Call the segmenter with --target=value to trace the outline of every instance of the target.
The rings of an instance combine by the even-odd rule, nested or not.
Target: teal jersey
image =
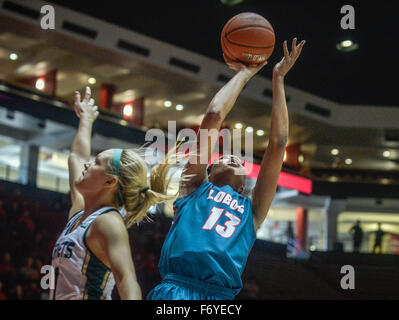
[[[174,203],[175,215],[163,246],[159,266],[160,273],[163,279],[169,274],[180,275],[184,277],[203,281],[209,284],[230,289],[236,294],[242,289],[242,282],[241,277],[250,251],[256,239],[256,235],[253,222],[251,200],[235,191],[229,186],[218,187],[207,181],[189,195],[178,199]]]

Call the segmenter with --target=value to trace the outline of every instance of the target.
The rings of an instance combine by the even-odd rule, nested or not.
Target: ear
[[[104,187],[109,188],[113,188],[117,185],[118,181],[117,178],[116,178],[112,176],[107,176],[105,179],[104,183]]]

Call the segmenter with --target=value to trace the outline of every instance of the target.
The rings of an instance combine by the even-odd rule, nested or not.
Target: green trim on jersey
[[[82,267],[82,274],[86,276],[87,280],[85,289],[83,295],[83,300],[102,300],[105,298],[105,294],[104,289],[112,270],[108,267],[99,259],[95,255],[90,249],[87,244],[86,239],[86,235],[91,225],[95,219],[87,226],[85,231],[83,235],[83,242],[86,247],[88,252],[87,252],[84,263]],[[121,213],[115,208],[111,208],[99,214],[96,218],[101,215],[109,212],[114,211]]]
[[[73,228],[74,230],[72,231],[74,231],[78,228],[74,228],[78,220],[77,218],[74,222],[75,223],[71,223],[67,230],[65,231],[64,235],[66,235],[72,232],[71,231]],[[83,212],[83,210],[81,210],[77,212],[69,219],[67,224],[69,224],[75,216],[79,215],[78,214]]]
[[[82,274],[87,277],[86,286],[83,295],[83,300],[101,300],[105,298],[105,294],[104,289],[112,270],[105,266],[95,255],[88,251],[86,256],[84,266],[83,264]]]
[[[71,216],[68,220],[67,222],[71,221],[77,214],[85,210],[80,210],[78,211]]]

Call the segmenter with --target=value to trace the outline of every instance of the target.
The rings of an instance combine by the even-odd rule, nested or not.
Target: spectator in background
[[[27,286],[26,287],[24,299],[29,300],[40,300],[41,298],[41,290],[38,286],[36,282],[29,282],[31,283]]]
[[[288,221],[287,227],[286,231],[287,243],[290,241],[295,240],[295,237],[293,227],[292,221]]]
[[[11,260],[11,256],[9,252],[7,252],[3,254],[3,258],[0,264],[0,277],[6,276],[9,274],[13,273],[15,270],[15,268]]]
[[[13,201],[10,208],[6,208],[7,214],[8,212],[9,221],[12,221],[10,222],[15,223],[20,215],[21,213],[21,209],[20,204],[17,200],[13,200]]]
[[[350,232],[353,236],[353,252],[358,253],[361,246],[362,241],[363,237],[363,231],[360,225],[360,220],[357,220],[355,225],[351,227]]]
[[[7,300],[7,297],[3,290],[3,285],[1,281],[0,282],[0,301],[3,300]]]
[[[291,257],[295,256],[297,247],[297,242],[295,238],[295,234],[294,232],[293,225],[292,221],[288,221],[287,228],[285,232],[285,236],[287,237],[287,257]]]
[[[49,253],[48,252],[46,249],[47,246],[44,240],[43,239],[43,234],[40,232],[36,232],[32,243],[32,255],[35,256],[44,256]]]
[[[7,238],[7,215],[5,210],[3,206],[3,202],[4,201],[0,200],[0,252],[4,250],[5,250],[6,246]]]
[[[18,218],[17,222],[19,226],[20,226],[27,229],[31,234],[33,234],[35,227],[35,225],[33,221],[30,216],[30,213],[28,209],[25,209],[23,212],[22,216]]]
[[[377,247],[380,254],[382,250],[382,239],[385,233],[381,228],[381,223],[378,223],[378,229],[375,233],[375,241],[372,254],[376,253],[377,249]]]
[[[3,202],[4,201],[0,200],[0,226],[4,224],[6,224],[7,221],[7,217],[6,212],[3,206]]]
[[[36,267],[37,266],[34,266],[34,258],[29,256],[26,260],[26,262],[24,266],[20,269],[20,275],[23,277],[24,283],[29,283],[38,279],[39,277],[39,273]]]
[[[18,284],[11,290],[11,291],[10,295],[9,300],[24,300],[24,293],[22,285]]]
[[[19,188],[17,188],[14,190],[14,194],[13,196],[14,200],[18,203],[20,203],[22,199],[21,192]]]
[[[41,270],[42,266],[43,268],[43,264],[42,260],[37,258],[36,260],[35,258],[35,263],[34,265],[36,269],[37,270]]]

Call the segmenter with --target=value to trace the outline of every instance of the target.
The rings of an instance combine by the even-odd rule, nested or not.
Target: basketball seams
[[[240,17],[238,16],[240,15],[238,15],[234,17],[230,19],[230,20],[223,29],[225,29],[227,31],[229,27],[233,22],[235,20]],[[225,35],[226,37],[226,33],[225,31]]]
[[[228,41],[227,37],[226,32],[223,31],[227,31],[232,22],[238,18],[239,17],[238,15],[230,19],[230,20],[225,26],[222,31],[222,44],[224,48],[225,48],[227,52],[231,57],[231,58],[239,60],[234,54],[232,54],[228,47],[226,45],[224,41],[225,41],[225,37]]]
[[[272,32],[273,36],[275,36],[274,31],[273,29],[264,26],[256,25],[246,25],[237,28],[227,33],[225,33],[225,37],[229,43],[235,45],[248,48],[259,49],[266,49],[273,48],[274,46],[274,44],[270,46],[251,46],[238,43],[233,41],[228,38],[228,36],[237,31],[249,28],[259,28],[267,30],[271,32]]]
[[[250,29],[258,29],[257,33],[258,32],[270,32],[272,37],[276,38],[275,37],[274,29],[265,18],[266,25],[258,24],[258,21],[249,21],[247,17],[243,18],[243,14],[239,14],[229,20],[224,27],[222,31],[221,38],[222,49],[225,54],[231,59],[247,63],[251,61],[242,60],[242,57],[237,57],[236,52],[241,54],[240,50],[246,50],[238,48],[244,48],[256,50],[265,51],[266,56],[270,56],[274,49],[275,45],[275,39],[271,46],[269,41],[269,43],[264,43],[268,46],[255,46],[247,44],[240,44],[241,40],[246,40],[239,37],[233,41],[229,39],[234,33],[241,30]],[[240,17],[243,21],[236,22],[236,26],[231,26],[238,20],[240,20]],[[230,27],[233,30],[229,30]],[[238,40],[240,42],[234,42]],[[261,31],[266,30],[268,31]]]
[[[234,45],[243,47],[247,48],[258,49],[266,49],[273,48],[274,46],[274,45],[263,47],[265,46],[251,46],[237,43],[232,41],[227,38],[226,38],[229,43]],[[228,48],[227,46],[224,47]]]
[[[234,59],[241,60],[238,58],[233,54],[231,52],[227,46],[226,46],[224,42],[224,38],[222,39],[223,43],[223,46],[229,55]],[[227,37],[226,39],[228,40]]]
[[[241,26],[234,29],[228,32],[227,31],[225,35],[227,38],[227,36],[236,31],[241,30],[247,28],[262,28],[272,32],[274,36],[274,34],[275,34],[273,29],[272,28],[260,25],[244,25],[246,26]],[[226,30],[228,30],[227,27]]]

